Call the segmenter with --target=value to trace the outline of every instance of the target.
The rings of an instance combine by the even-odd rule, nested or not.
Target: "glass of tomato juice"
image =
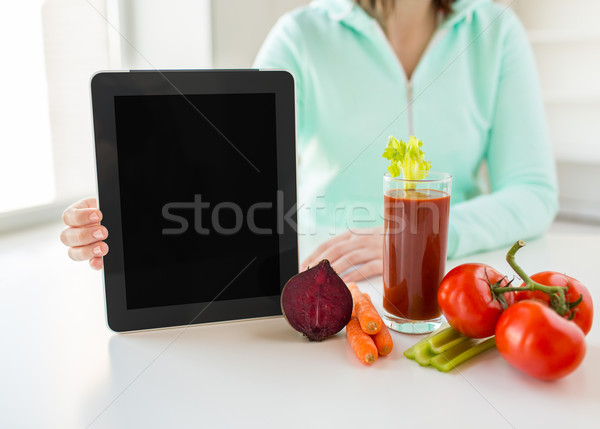
[[[438,289],[445,272],[451,189],[452,178],[448,173],[428,172],[422,180],[409,180],[393,177],[387,172],[384,176],[384,221],[383,276],[384,294],[383,298],[384,318],[386,325],[398,332],[417,334],[430,332],[438,328],[443,321],[437,300]]]

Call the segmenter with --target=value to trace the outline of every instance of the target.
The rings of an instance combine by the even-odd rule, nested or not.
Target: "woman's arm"
[[[554,162],[534,58],[525,31],[515,15],[506,34],[496,101],[486,155],[488,166],[491,193],[456,205],[451,210],[451,224],[448,253],[449,257],[455,257],[508,245],[519,239],[526,239],[540,235],[548,228],[558,210],[556,174]]]

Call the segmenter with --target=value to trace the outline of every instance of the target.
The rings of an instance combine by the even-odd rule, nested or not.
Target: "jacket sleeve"
[[[451,208],[448,257],[456,257],[509,245],[520,239],[527,239],[542,235],[551,223],[558,209],[558,198],[555,167],[534,58],[525,31],[516,16],[512,15],[505,34],[496,99],[485,157],[488,167],[490,187],[490,193],[455,205]]]

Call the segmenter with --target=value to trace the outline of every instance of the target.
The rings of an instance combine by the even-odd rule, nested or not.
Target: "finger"
[[[373,260],[355,269],[347,274],[343,276],[343,281],[347,283],[350,282],[357,282],[363,280],[382,274],[383,268],[383,261],[380,259],[376,260]]]
[[[74,203],[70,206],[67,208],[76,208],[80,209],[87,208],[98,208],[98,205],[96,197],[89,197],[80,200]]]
[[[91,259],[90,258],[89,263],[91,268],[95,270],[99,270],[102,269],[103,263],[103,259],[100,257],[95,257]]]
[[[90,225],[97,224],[101,221],[102,217],[102,213],[99,209],[89,208],[68,208],[63,214],[63,221],[67,226],[74,227],[78,227]]]
[[[97,203],[95,198],[88,198],[79,201],[67,208],[63,213],[63,221],[67,226],[78,227],[98,223],[102,218],[102,213],[97,207]]]
[[[373,251],[373,249],[367,248],[362,248],[354,251],[349,252],[333,262],[331,264],[334,270],[339,274],[343,273],[350,268],[353,268],[360,264],[364,264],[370,262],[371,260],[378,259],[382,256],[380,251]]]
[[[78,209],[79,208],[98,208],[98,204],[97,199],[96,197],[88,197],[83,199],[82,199],[74,204],[75,205],[79,205]]]
[[[96,257],[101,257],[105,255],[108,251],[108,245],[103,242],[97,242],[84,246],[76,247],[72,247],[68,249],[68,253],[70,258],[77,261],[89,260]]]
[[[76,228],[69,227],[63,230],[60,237],[63,244],[70,247],[77,247],[94,243],[106,239],[108,235],[108,230],[103,225],[95,225]]]
[[[347,231],[331,239],[324,242],[317,247],[304,261],[301,265],[303,267],[307,267],[309,262],[313,265],[315,260],[317,263],[321,260],[317,260],[317,257],[322,254],[330,247],[336,244],[348,239],[350,237],[350,233],[351,232]]]

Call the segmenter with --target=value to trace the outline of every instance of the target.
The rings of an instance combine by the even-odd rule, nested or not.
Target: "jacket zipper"
[[[414,135],[413,112],[412,105],[413,101],[413,97],[412,80],[410,79],[406,79],[407,106],[407,115],[408,125],[409,137]]]
[[[412,77],[408,78],[402,66],[399,62],[406,83],[407,103],[407,115],[409,135],[410,136],[414,135],[413,105],[413,82]],[[420,61],[418,62],[422,62],[424,58],[427,54],[443,37],[448,30],[440,28],[438,22],[438,27],[435,32],[422,55]]]
[[[414,135],[413,105],[413,84],[412,77],[409,79],[401,63],[393,50],[380,26],[373,19],[373,23],[376,30],[383,39],[388,48],[389,51],[394,58],[401,74],[404,78],[406,86],[407,102],[407,117],[409,136]],[[445,35],[447,33],[447,29],[440,26],[442,17],[438,14],[438,25],[433,35],[419,61],[419,63],[423,61],[423,59],[431,48],[437,44]]]

